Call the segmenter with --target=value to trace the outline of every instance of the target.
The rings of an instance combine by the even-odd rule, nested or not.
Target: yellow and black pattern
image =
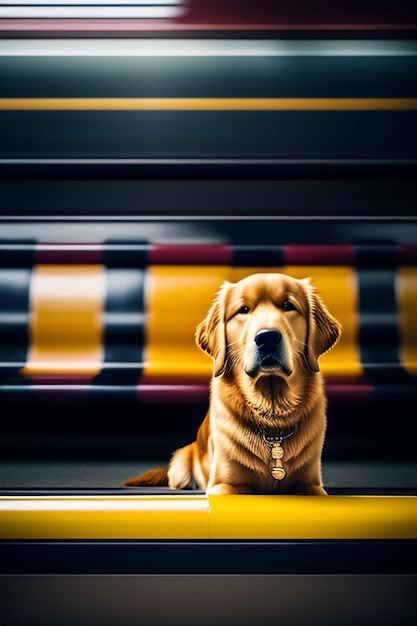
[[[2,393],[83,395],[87,398],[102,397],[147,401],[192,401],[206,398],[212,363],[195,345],[194,336],[196,325],[204,318],[214,295],[225,280],[234,282],[257,271],[284,272],[299,278],[310,276],[332,312],[342,323],[343,335],[335,349],[320,359],[330,399],[358,398],[371,401],[376,394],[405,393],[414,397],[417,392],[416,292],[417,286],[416,246],[386,246],[373,250],[368,246],[282,246],[270,247],[218,245],[160,245],[137,242],[122,243],[113,241],[106,244],[50,245],[14,244],[15,260],[19,249],[24,260],[32,258],[33,266],[0,269],[2,307],[1,330],[7,340],[2,343]]]

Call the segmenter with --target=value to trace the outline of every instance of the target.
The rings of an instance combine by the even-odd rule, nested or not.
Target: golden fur
[[[178,489],[196,486],[215,494],[254,493],[288,493],[325,495],[321,475],[321,454],[326,428],[326,400],[317,358],[335,344],[341,332],[340,324],[330,314],[308,279],[298,280],[285,274],[253,274],[235,284],[225,283],[216,296],[205,320],[196,329],[196,344],[214,359],[214,373],[211,383],[209,410],[199,429],[196,440],[173,454],[168,470],[153,470],[124,483],[130,486],[166,484]],[[279,481],[272,477],[271,445],[264,437],[289,435],[293,430],[293,435],[283,441],[285,478]]]

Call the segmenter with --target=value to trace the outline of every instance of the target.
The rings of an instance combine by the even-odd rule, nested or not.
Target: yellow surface
[[[145,307],[148,312],[147,327],[147,339],[144,374],[152,376],[210,376],[213,368],[212,360],[197,347],[194,339],[196,327],[205,317],[211,305],[212,299],[224,281],[231,279],[231,268],[224,266],[151,266],[148,270]]]
[[[260,110],[279,111],[297,110],[301,111],[312,110],[362,110],[366,111],[383,110],[417,110],[417,99],[409,98],[171,98],[167,98],[4,98],[0,99],[0,110],[138,110],[178,110],[182,111],[201,110],[231,111],[242,110]]]
[[[417,376],[417,267],[404,267],[398,269],[397,280],[398,307],[399,309],[398,313],[400,334],[400,354],[403,367],[410,373]]]
[[[0,498],[0,538],[5,539],[182,539],[208,538],[208,504],[205,496],[124,497],[84,497],[20,497]]]
[[[239,496],[209,496],[210,510],[210,538],[215,539],[406,539],[417,538],[417,497],[379,496],[254,496],[237,495]]]
[[[339,266],[332,267],[328,266],[286,266],[283,271],[297,278],[310,277],[312,283],[317,289],[329,311],[342,324],[342,335],[334,348],[320,358],[319,362],[320,368],[324,375],[339,376],[359,376],[363,374],[363,369],[361,365],[358,341],[358,317],[357,284],[355,272],[351,267]]]
[[[358,323],[357,310],[358,306],[355,273],[352,268],[343,266],[306,266],[296,265],[273,268],[269,267],[255,269],[248,267],[235,269],[233,273],[233,281],[238,281],[255,272],[279,272],[290,275],[299,279],[310,277],[312,283],[317,289],[330,312],[342,325],[342,335],[335,347],[319,359],[320,369],[325,375],[338,376],[360,376],[363,372],[357,343]]]
[[[100,372],[103,355],[102,335],[103,331],[102,316],[105,298],[105,274],[104,267],[100,265],[39,265],[33,269],[30,291],[30,345],[27,363],[22,372],[27,375],[52,374],[73,374],[94,375]]]
[[[145,373],[151,375],[182,375],[189,376],[210,375],[212,371],[212,360],[195,346],[194,336],[197,324],[203,320],[217,291],[225,280],[236,282],[251,274],[261,272],[282,272],[298,278],[310,277],[330,311],[341,323],[343,327],[342,337],[334,348],[320,359],[320,367],[324,374],[335,376],[359,376],[363,373],[357,343],[358,324],[356,283],[354,271],[349,267],[307,266],[297,266],[257,268],[249,267],[233,268],[225,266],[158,266],[149,268],[147,307],[149,314],[147,329],[147,344]]]
[[[17,496],[0,498],[0,539],[7,539],[269,539],[417,539],[417,497],[389,496],[331,496],[327,497],[305,496],[244,496],[169,495],[165,496],[135,496],[29,497]]]
[[[196,326],[205,318],[215,294],[225,280],[236,282],[254,272],[283,272],[298,278],[310,277],[330,311],[342,324],[343,330],[341,338],[335,347],[320,358],[320,370],[327,376],[335,378],[349,376],[354,378],[363,374],[358,343],[357,283],[354,269],[343,266],[295,266],[258,268],[248,267],[234,268],[227,266],[152,266],[147,269],[146,294],[146,337],[144,374],[153,377],[209,377],[212,372],[212,360],[196,347],[194,339]],[[93,376],[101,371],[103,355],[103,313],[106,295],[105,268],[100,265],[39,265],[33,269],[30,301],[30,344],[27,363],[22,372],[27,375],[60,374]],[[398,312],[400,335],[400,356],[405,369],[417,376],[417,267],[398,268],[397,282]]]

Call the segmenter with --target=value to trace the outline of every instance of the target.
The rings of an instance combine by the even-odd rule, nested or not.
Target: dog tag
[[[284,455],[284,451],[280,444],[280,442],[277,442],[273,444],[271,451],[272,460],[273,459],[282,459]]]
[[[283,466],[283,460],[285,455],[284,450],[282,446],[282,442],[290,437],[295,433],[293,431],[286,435],[282,435],[268,436],[264,435],[264,439],[270,449],[270,461],[272,465],[271,472],[272,477],[276,480],[280,481],[284,479],[286,475],[286,471]]]
[[[281,480],[285,478],[286,473],[283,467],[278,467],[274,466],[271,471],[272,477],[277,480]]]

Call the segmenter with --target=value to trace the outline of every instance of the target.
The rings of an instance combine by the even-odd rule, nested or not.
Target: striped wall
[[[291,158],[416,159],[416,148],[414,139],[417,117],[417,92],[416,88],[417,48],[414,40],[393,41],[281,40],[156,40],[49,40],[23,39],[19,40],[0,40],[0,121],[2,126],[1,159],[142,158]]]
[[[417,285],[417,249],[415,245],[374,247],[373,254],[370,246],[281,246],[271,247],[212,245],[150,245],[142,242],[95,244],[35,244],[28,242],[5,243],[0,252],[0,259],[14,258],[14,267],[0,266],[0,326],[1,394],[56,395],[119,398],[134,401],[191,401],[205,399],[212,367],[211,360],[196,347],[194,341],[195,327],[204,317],[217,290],[224,280],[234,282],[254,272],[265,271],[284,272],[299,278],[310,276],[331,311],[343,324],[343,335],[336,347],[320,359],[321,369],[326,378],[330,397],[341,400],[356,398],[371,400],[376,395],[417,394],[417,321],[415,316]]]

